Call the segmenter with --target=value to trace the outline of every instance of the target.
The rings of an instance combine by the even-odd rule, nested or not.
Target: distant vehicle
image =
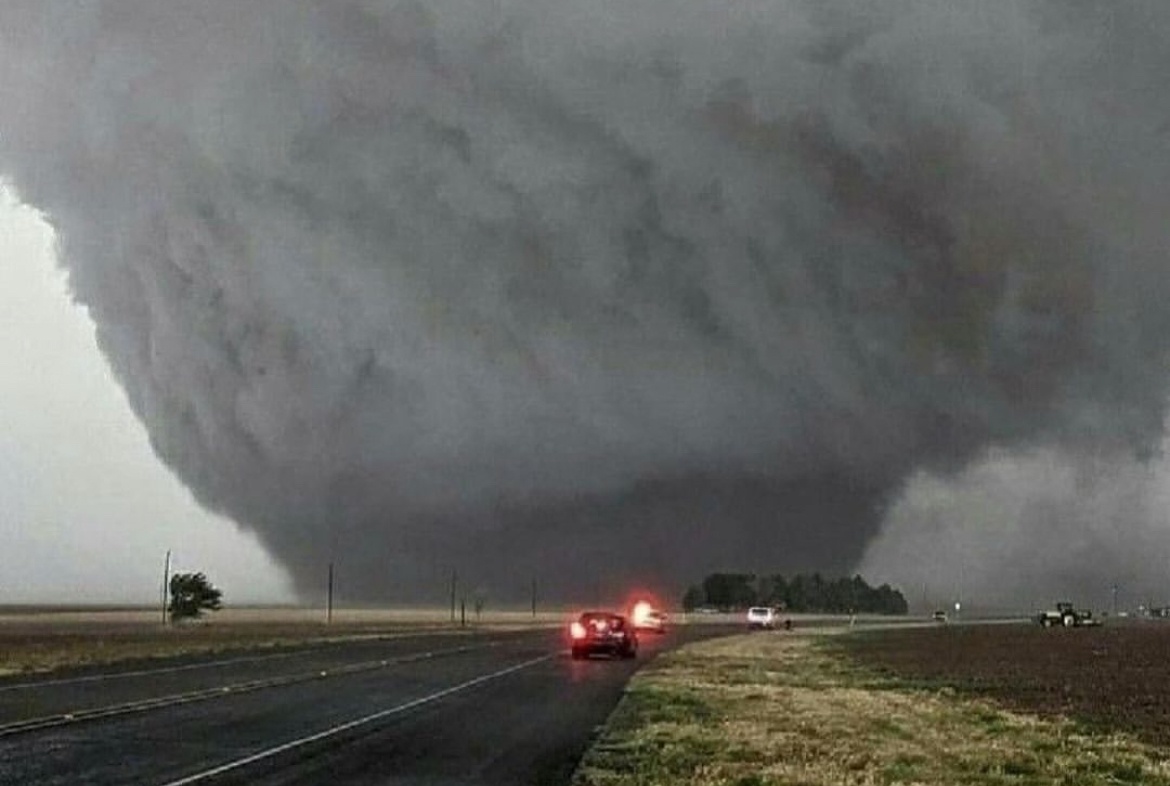
[[[704,605],[697,607],[693,610],[695,613],[704,614],[716,614],[721,613],[719,609],[713,606]]]
[[[1093,617],[1092,611],[1086,610],[1077,610],[1071,602],[1057,602],[1054,609],[1045,610],[1038,613],[1035,619],[1042,627],[1052,627],[1056,626],[1071,627],[1093,627],[1101,625],[1101,621]]]
[[[660,634],[666,633],[667,615],[663,612],[654,609],[650,602],[643,600],[634,604],[630,616],[636,631],[650,631]]]
[[[635,619],[635,629],[639,631],[648,631],[660,634],[666,633],[667,621],[667,615],[663,612],[655,610],[651,610],[640,617]]]
[[[752,607],[748,609],[746,617],[749,629],[770,629],[775,627],[775,613],[773,609],[766,607]]]
[[[948,616],[946,611],[940,610],[936,610],[933,614],[932,619],[937,622],[946,623],[948,620]]]
[[[604,654],[612,657],[635,658],[638,647],[638,639],[635,631],[625,616],[609,612],[597,611],[584,612],[569,626],[572,659],[583,659],[594,654]]]

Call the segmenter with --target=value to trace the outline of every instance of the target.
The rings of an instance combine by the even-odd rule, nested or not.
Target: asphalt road
[[[205,784],[417,784],[565,784],[596,727],[605,721],[634,670],[656,653],[685,641],[727,632],[726,628],[705,625],[676,628],[665,636],[644,635],[638,660],[570,660],[561,632],[549,630],[460,636],[432,635],[356,642],[210,660],[186,660],[96,674],[65,675],[34,682],[0,682],[0,784]]]

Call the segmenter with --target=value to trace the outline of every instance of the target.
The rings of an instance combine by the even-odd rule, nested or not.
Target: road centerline
[[[299,748],[303,747],[440,700],[447,697],[485,683],[525,669],[555,657],[555,653],[549,653],[460,683],[432,693],[394,706],[267,749],[167,783],[162,786],[187,786],[205,781]]]
[[[293,645],[282,651],[232,657],[171,666],[160,666],[122,671],[114,671],[69,677],[27,681],[0,685],[0,693],[39,689],[47,687],[100,682],[225,667],[242,664],[292,658],[323,652],[333,645],[367,641],[388,642],[444,636],[461,636],[463,633],[443,633],[421,632],[398,634],[345,636],[321,639],[307,646]]]
[[[220,685],[189,692],[152,697],[145,699],[31,718],[0,725],[0,738],[66,725],[70,725],[134,713],[139,713],[267,689],[286,687],[314,680],[346,676],[378,669],[410,664],[445,656],[485,650],[497,646],[499,642],[489,641],[481,644],[407,654],[396,658],[380,659],[344,664],[325,670],[299,673],[266,679]]]
[[[320,647],[286,652],[272,653],[173,666],[86,675],[74,677],[42,680],[0,685],[0,693],[55,687],[66,685],[90,683],[207,669],[221,668],[234,665],[295,657],[304,653],[320,651]]]

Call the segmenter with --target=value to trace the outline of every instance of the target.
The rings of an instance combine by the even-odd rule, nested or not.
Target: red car
[[[592,611],[583,613],[577,620],[571,623],[569,631],[572,659],[582,659],[594,654],[605,654],[612,657],[629,658],[637,657],[638,640],[634,628],[623,615],[608,612]]]

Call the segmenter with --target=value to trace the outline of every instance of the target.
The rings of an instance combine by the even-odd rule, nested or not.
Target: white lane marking
[[[292,685],[331,676],[326,671],[296,674],[202,689],[180,694],[172,694],[119,704],[102,706],[47,716],[36,717],[0,725],[0,738],[54,727],[177,706],[224,696]],[[397,659],[351,663],[339,666],[332,672],[332,676],[347,676],[390,666],[405,665],[443,656],[477,651],[499,646],[500,642],[487,643],[405,655]]]
[[[168,667],[160,667],[120,672],[112,672],[69,678],[52,679],[11,684],[0,684],[0,692],[6,692],[64,685],[76,684],[180,672],[192,670],[216,668],[243,663],[256,662],[293,657],[320,652],[328,647],[319,645],[290,651],[261,655],[247,656]],[[347,643],[351,641],[364,642],[373,640],[386,641],[395,641],[444,634],[419,633],[415,634],[394,634],[381,637],[362,636],[349,640],[343,638],[330,643]]]
[[[234,761],[164,784],[164,786],[188,786],[281,754],[286,752],[407,711],[433,702],[483,683],[505,676],[553,658],[554,654],[547,654],[488,674],[480,676],[456,685],[384,710],[341,724],[317,733],[293,740]]]

